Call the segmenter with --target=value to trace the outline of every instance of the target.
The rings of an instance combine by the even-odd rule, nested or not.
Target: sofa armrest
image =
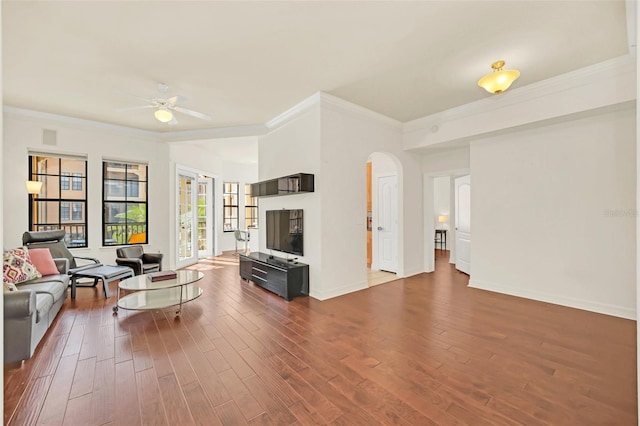
[[[61,274],[66,274],[69,269],[69,260],[66,258],[55,258],[53,259],[58,270]]]
[[[26,290],[21,290],[9,292],[4,292],[3,296],[4,302],[4,318],[21,318],[28,317],[34,314],[36,306],[36,291]]]
[[[144,253],[142,257],[143,264],[144,263],[157,263],[161,264],[162,263],[163,255],[162,253]]]

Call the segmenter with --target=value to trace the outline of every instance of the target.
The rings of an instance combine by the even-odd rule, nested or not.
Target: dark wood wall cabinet
[[[259,182],[251,184],[251,195],[257,197],[263,197],[289,195],[301,193],[305,193],[314,192],[314,174],[299,173],[291,175]]]
[[[309,292],[309,265],[274,257],[265,253],[255,252],[247,255],[239,254],[239,273],[241,278],[250,281],[284,298],[289,301],[298,296],[306,296]]]

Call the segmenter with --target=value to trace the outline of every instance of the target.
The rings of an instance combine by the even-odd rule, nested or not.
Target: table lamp
[[[446,223],[448,218],[448,216],[446,215],[439,215],[438,217],[438,221],[441,225],[440,229],[444,229],[444,223]]]

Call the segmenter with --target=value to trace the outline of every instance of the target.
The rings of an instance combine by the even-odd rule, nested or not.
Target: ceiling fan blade
[[[176,106],[174,109],[176,111],[185,114],[190,115],[194,117],[209,121],[213,118],[205,114],[199,112]]]
[[[178,124],[178,120],[176,119],[175,114],[170,121],[167,123],[170,125],[176,125]]]
[[[174,106],[178,103],[180,102],[184,102],[188,100],[187,98],[177,95],[175,96],[173,96],[165,100],[166,103],[172,106]]]
[[[138,110],[153,108],[155,107],[152,105],[145,105],[143,106],[138,106],[119,108],[115,110],[119,112],[124,112]]]

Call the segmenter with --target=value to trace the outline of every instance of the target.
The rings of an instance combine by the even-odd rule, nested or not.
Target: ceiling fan
[[[129,96],[133,96],[138,99],[148,103],[147,105],[121,108],[116,110],[122,112],[154,108],[154,117],[159,121],[170,125],[174,125],[178,123],[176,118],[174,112],[180,113],[208,121],[213,119],[208,115],[176,105],[179,103],[188,100],[181,96],[167,96],[168,86],[163,83],[158,83],[158,94],[152,98],[145,98],[128,94]]]

